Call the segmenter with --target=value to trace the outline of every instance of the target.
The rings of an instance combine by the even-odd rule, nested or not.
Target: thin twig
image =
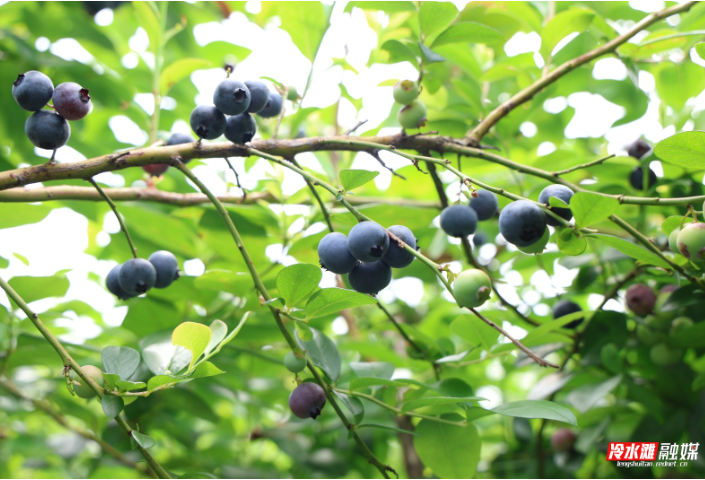
[[[390,167],[386,165],[386,163],[382,160],[377,151],[370,151],[372,152],[368,152],[372,157],[376,159],[379,164],[384,168],[391,172],[394,175],[406,181],[406,177],[400,174]]]
[[[236,180],[236,184],[239,189],[243,192],[242,201],[243,202],[246,200],[247,196],[247,192],[242,186],[240,182],[239,174],[230,161],[228,157],[224,157],[224,159],[233,173],[234,173]]]
[[[138,258],[137,249],[134,244],[123,220],[117,209],[116,205],[91,176],[88,180],[95,188],[104,200],[108,203],[119,223],[121,231],[123,232],[127,240],[129,246],[132,252],[134,258]]]
[[[308,179],[304,178],[305,181],[314,199],[318,204],[324,217],[326,223],[330,232],[335,232],[332,222],[330,214],[325,204],[321,198],[312,182]],[[302,168],[295,158],[296,157],[291,157],[290,162],[298,168],[303,170]]]
[[[607,160],[615,157],[615,154],[612,154],[594,161],[578,165],[564,170],[556,171],[552,172],[553,176],[558,176],[582,169],[589,168],[589,167],[601,164]]]
[[[361,121],[360,121],[353,127],[344,133],[344,135],[350,135],[355,132],[358,128],[367,123],[369,121],[366,119]]]

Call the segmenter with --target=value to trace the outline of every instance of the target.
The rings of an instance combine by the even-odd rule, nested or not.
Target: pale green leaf
[[[322,272],[320,267],[310,264],[294,264],[283,269],[279,272],[276,279],[276,283],[280,296],[284,299],[287,306],[292,307],[302,300],[318,287],[322,277]]]
[[[574,216],[576,225],[580,228],[586,227],[604,220],[618,210],[619,206],[619,201],[615,198],[588,192],[578,192],[571,197],[570,202],[570,208]]]
[[[340,180],[343,187],[346,191],[349,191],[365,184],[372,180],[379,175],[379,172],[364,170],[359,170],[349,169],[340,171]]]
[[[644,263],[668,269],[672,268],[667,262],[652,252],[640,246],[621,238],[602,234],[591,234],[587,237],[593,238],[612,247],[621,252]]]
[[[321,289],[312,296],[307,303],[305,310],[307,319],[311,319],[337,313],[343,310],[359,306],[375,304],[377,300],[368,295],[349,290],[334,288],[328,288],[326,289]]]
[[[657,157],[666,162],[675,165],[686,168],[701,169],[705,169],[705,132],[693,131],[676,134],[661,141],[654,148],[654,152]]]
[[[194,72],[198,70],[210,68],[213,64],[208,60],[197,58],[184,58],[176,61],[163,69],[160,80],[160,90],[163,95],[167,93],[177,82],[189,76]]]
[[[212,334],[211,329],[205,325],[193,322],[184,322],[173,331],[171,344],[184,347],[192,353],[189,370],[197,360],[203,353],[209,344]]]
[[[457,43],[464,43],[475,44],[479,43],[492,44],[504,40],[504,35],[500,32],[494,29],[475,22],[462,22],[451,26],[437,37],[431,46],[433,48],[448,44]]]
[[[573,412],[569,409],[554,402],[542,400],[524,400],[504,404],[492,409],[492,412],[507,416],[525,418],[536,418],[559,421],[572,425],[577,426],[577,420]]]

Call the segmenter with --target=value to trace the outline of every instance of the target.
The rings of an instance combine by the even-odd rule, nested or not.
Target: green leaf
[[[240,331],[249,317],[250,311],[246,311],[238,324],[232,332],[221,342],[219,347],[221,348],[230,342]]]
[[[705,322],[701,321],[685,329],[675,333],[670,340],[674,346],[686,348],[699,348],[705,346]]]
[[[419,436],[419,434],[415,432],[398,428],[393,427],[384,425],[371,423],[361,424],[356,426],[356,429],[369,428],[373,428],[391,431],[399,433],[403,433],[415,436]]]
[[[389,14],[401,12],[416,12],[416,7],[414,3],[410,1],[353,1],[346,4],[344,12],[348,13],[351,12],[354,7],[366,10],[383,11]]]
[[[389,63],[397,63],[405,61],[409,61],[414,65],[418,64],[416,55],[410,47],[403,43],[397,40],[387,40],[380,48],[388,52],[390,56],[389,59]]]
[[[214,376],[221,374],[225,372],[214,365],[213,363],[206,361],[198,365],[194,371],[188,378],[192,379],[199,378]]]
[[[350,396],[344,393],[334,391],[335,396],[342,402],[349,411],[353,414],[354,422],[356,424],[362,421],[364,417],[364,407],[360,399],[354,396]]]
[[[549,204],[551,207],[564,208],[570,208],[570,205],[566,203],[561,199],[555,196],[550,196],[549,199]]]
[[[102,408],[106,416],[110,418],[114,418],[118,416],[122,410],[124,406],[124,402],[121,397],[109,395],[105,395],[101,401]]]
[[[617,237],[601,234],[591,234],[587,236],[593,238],[612,247],[621,252],[644,263],[668,269],[672,268],[668,263],[652,252],[640,246],[623,239]]]
[[[573,390],[568,394],[567,399],[577,410],[584,413],[590,409],[599,401],[623,382],[622,376],[618,375],[603,382],[586,384],[578,387]],[[577,425],[575,422],[573,425]]]
[[[657,157],[666,162],[675,165],[686,168],[701,169],[705,168],[705,132],[692,131],[679,133],[663,140],[654,146],[654,152]]]
[[[322,272],[320,267],[310,264],[295,264],[282,269],[278,274],[276,280],[276,284],[280,294],[284,299],[287,306],[292,307],[302,300],[317,288],[322,278]]]
[[[343,310],[359,306],[375,304],[377,300],[368,295],[353,291],[337,288],[328,288],[326,289],[321,289],[312,296],[307,303],[305,309],[307,319],[311,319],[337,313]]]
[[[448,44],[457,43],[468,43],[475,44],[479,43],[492,44],[504,40],[504,35],[500,32],[494,29],[475,22],[463,22],[452,25],[437,37],[431,46],[433,48]]]
[[[445,58],[438,54],[434,52],[422,43],[419,43],[419,47],[423,55],[424,59],[424,63],[433,63],[444,62]],[[435,88],[434,93],[438,90]]]
[[[586,227],[604,220],[618,210],[619,206],[619,202],[617,199],[589,192],[578,192],[571,197],[570,202],[570,208],[574,216],[576,225],[580,228]]]
[[[156,389],[162,387],[169,385],[180,383],[181,380],[167,375],[157,375],[157,376],[150,378],[147,383],[147,391],[151,392]]]
[[[167,93],[175,84],[197,70],[210,68],[213,65],[211,61],[200,58],[184,58],[176,61],[165,68],[162,72],[160,80],[160,90],[163,95]]]
[[[362,377],[353,379],[350,383],[349,388],[352,391],[358,390],[369,387],[376,386],[394,387],[394,388],[407,386],[407,383],[399,381],[389,380],[381,378],[373,377]]]
[[[468,422],[472,422],[480,418],[491,415],[496,414],[493,411],[485,409],[481,407],[470,407],[466,412],[466,418]]]
[[[227,325],[222,321],[216,318],[209,327],[211,330],[211,337],[209,342],[203,354],[207,355],[217,347],[226,336],[228,331]]]
[[[419,23],[421,31],[425,37],[430,37],[443,30],[452,23],[458,14],[458,9],[452,2],[422,2],[418,14]]]
[[[694,46],[696,52],[701,59],[705,60],[705,43],[699,43]]]
[[[105,382],[104,387],[108,390],[113,390],[117,387],[117,383],[121,381],[119,375],[111,373],[103,372],[103,377]]]
[[[670,235],[675,229],[680,227],[681,223],[685,224],[694,222],[691,217],[686,218],[684,222],[683,216],[678,215],[676,216],[671,216],[667,217],[661,225],[662,230],[666,236]]]
[[[120,391],[126,392],[143,389],[147,386],[144,382],[135,382],[120,380],[115,381],[115,385],[118,389]]]
[[[350,191],[367,183],[379,175],[379,172],[364,170],[346,169],[348,170],[342,170],[339,175],[342,186],[346,191]]]
[[[297,338],[300,347],[305,350],[307,355],[315,366],[317,366],[325,372],[331,380],[336,381],[340,374],[341,362],[341,358],[335,343],[318,330],[311,328],[314,338],[310,341],[305,341],[298,337]]]
[[[537,418],[551,420],[555,420],[577,426],[577,420],[574,414],[570,409],[553,402],[542,400],[523,400],[504,404],[492,409],[492,412],[507,416],[525,418]]]
[[[414,438],[414,446],[424,465],[428,467],[440,478],[462,478],[467,479],[474,478],[480,458],[481,440],[477,428],[472,424],[462,427],[436,422],[431,420],[423,419],[416,427],[416,432],[419,436]],[[463,419],[457,415],[444,415],[443,418],[461,421]]]
[[[304,56],[313,61],[324,34],[328,27],[326,19],[326,13],[323,4],[319,2],[307,2],[303,4],[284,2],[276,4],[277,13],[281,21],[281,28],[289,34],[293,42],[299,49]]]
[[[492,346],[497,343],[499,335],[497,331],[475,316],[467,315],[462,315],[455,319],[450,326],[450,331],[460,337],[474,347],[481,345],[484,350],[489,351]]]
[[[537,339],[565,326],[573,321],[590,316],[590,311],[580,311],[565,315],[555,320],[549,321],[530,331],[528,335],[522,339],[522,342],[526,342],[530,340]]]
[[[595,14],[593,11],[582,8],[571,8],[556,15],[546,24],[541,33],[542,40],[541,45],[541,53],[544,59],[549,57],[554,49],[561,40],[572,33],[585,31],[591,23]]]
[[[701,372],[695,379],[693,382],[692,387],[692,391],[696,391],[704,387],[705,385],[705,372]]]
[[[172,344],[183,347],[192,352],[191,360],[189,366],[189,370],[194,364],[204,351],[209,344],[212,334],[211,329],[205,325],[193,322],[184,322],[173,331],[172,338]]]
[[[140,353],[133,349],[128,347],[119,347],[111,346],[103,349],[101,354],[104,370],[105,372],[119,375],[121,380],[128,380],[138,368],[140,361]]]
[[[144,449],[148,449],[156,445],[156,441],[152,438],[133,429],[131,432],[132,437],[131,440],[134,440],[135,443]],[[133,449],[137,449],[137,446],[133,444]]]
[[[576,256],[581,254],[587,249],[587,243],[584,237],[577,234],[572,228],[566,227],[558,227],[556,234],[557,246],[561,252],[567,255]]]
[[[10,228],[39,222],[45,218],[53,209],[46,203],[38,205],[11,203],[0,204],[0,229]]]
[[[457,403],[461,403],[485,400],[485,398],[472,396],[474,397],[425,397],[410,401],[403,405],[401,411],[403,413],[427,406],[442,405]]]
[[[19,294],[26,303],[30,303],[41,299],[55,297],[63,297],[69,289],[69,281],[65,275],[57,275],[55,276],[38,277],[22,276],[12,277],[8,282],[11,287]]]
[[[393,375],[395,368],[393,364],[388,362],[351,362],[350,365],[351,370],[359,377],[368,377],[381,378],[389,380]]]

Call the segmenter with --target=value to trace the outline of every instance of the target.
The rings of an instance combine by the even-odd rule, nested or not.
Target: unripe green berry
[[[401,126],[405,129],[417,129],[422,127],[425,125],[427,112],[425,105],[419,100],[413,100],[413,102],[399,110],[398,115],[398,120]]]
[[[298,100],[299,95],[297,90],[295,86],[289,86],[288,89],[287,98],[288,100],[293,102]]]
[[[529,254],[542,254],[549,240],[550,234],[548,228],[546,228],[543,235],[539,241],[527,247],[523,247],[517,246],[518,249],[524,253]]]
[[[687,329],[693,326],[694,322],[689,317],[682,316],[673,320],[670,332],[671,335],[674,335],[679,332]]]
[[[639,324],[636,329],[636,337],[642,344],[647,345],[652,345],[658,342],[663,340],[664,334],[660,332],[655,331],[645,325]]]
[[[690,223],[685,225],[677,236],[677,246],[680,253],[693,262],[703,262],[705,259],[705,223]]]
[[[675,228],[671,233],[668,238],[668,242],[669,248],[673,253],[679,254],[680,252],[678,248],[677,240],[678,234],[679,234],[681,230],[680,228]]]
[[[95,397],[96,395],[95,391],[76,374],[73,383],[74,392],[81,398],[85,398],[86,399]],[[101,370],[97,367],[91,365],[81,366],[81,368],[84,374],[88,376],[99,385],[103,387],[104,379]]]
[[[419,95],[419,91],[418,84],[411,80],[404,80],[396,83],[393,88],[393,95],[396,102],[404,105],[408,105],[412,103]]]
[[[453,291],[456,299],[461,306],[473,308],[478,307],[485,303],[490,297],[492,289],[491,281],[488,275],[483,271],[476,269],[470,269],[460,273],[453,284]]]
[[[302,371],[306,368],[307,362],[305,357],[303,358],[297,356],[291,351],[285,355],[284,360],[284,365],[290,372],[294,373],[298,373]]]

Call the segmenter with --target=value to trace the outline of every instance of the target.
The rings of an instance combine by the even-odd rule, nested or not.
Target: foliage
[[[199,258],[206,270],[122,303],[128,313],[117,327],[88,295],[70,300],[71,271],[46,272],[14,251],[0,259],[2,269],[22,262],[33,275],[0,276],[8,299],[0,308],[0,477],[142,478],[154,471],[160,477],[506,477],[629,477],[634,473],[604,459],[608,441],[704,443],[705,381],[702,265],[668,250],[668,234],[702,214],[705,151],[698,97],[705,87],[702,4],[673,5],[634,28],[647,14],[621,2],[470,2],[461,11],[451,2],[262,2],[258,12],[251,2],[135,2],[113,7],[111,24],[99,26],[79,2],[14,2],[0,7],[0,229],[36,225],[50,250],[52,234],[42,222],[62,208],[79,214],[87,224],[88,256],[111,265],[132,258],[132,243],[143,259],[156,250],[173,251],[180,263]],[[300,54],[302,77],[281,119],[257,119],[260,139],[246,146],[209,142],[125,151],[167,140],[202,100],[196,77],[225,78],[225,64],[245,65],[252,50],[230,41],[198,42],[197,28],[231,28],[236,20],[263,34],[284,30]],[[316,246],[329,229],[345,233],[362,219],[411,228],[421,249],[409,268],[394,271],[395,283],[375,298],[351,290],[343,277],[319,270]],[[485,247],[449,238],[438,227],[439,206],[466,201],[477,188],[498,193],[501,209],[520,198],[533,200],[552,182],[576,190],[568,205],[554,198],[541,209],[559,222],[542,254],[523,254],[500,237],[496,218],[479,223]],[[54,164],[23,135],[24,114],[9,93],[18,72],[43,71],[57,84],[74,80],[89,88],[94,110],[84,119],[74,123],[66,154],[95,160]],[[389,101],[382,118],[364,125],[369,107],[346,79],[389,67],[416,70],[429,120],[423,129],[399,134],[398,105]],[[649,136],[656,148],[638,161],[607,145],[606,136],[566,135],[577,109],[567,99],[587,91],[622,108],[605,133],[623,126],[641,134],[637,121],[656,112],[662,132]],[[368,59],[321,56],[339,21],[355,18],[377,37]],[[459,308],[451,295],[454,276],[472,266],[489,271],[493,285],[492,299],[476,310]],[[293,418],[286,401],[298,381],[315,381],[326,388],[327,404],[317,421]],[[623,294],[631,283],[679,287],[660,296],[654,314],[641,318],[624,309]],[[88,401],[72,395],[80,364],[100,366],[106,384]],[[115,202],[131,236],[129,247],[121,230],[100,241],[111,207],[87,181],[94,177]],[[329,69],[340,76],[335,101],[317,107],[305,101]],[[79,344],[62,341],[67,318],[88,318],[101,332]],[[659,362],[636,328],[649,328],[677,354],[677,361]],[[636,191],[628,180],[634,166],[662,166],[656,186]],[[639,476],[702,478],[702,462],[687,467],[642,469]],[[568,426],[578,435],[574,448],[562,453],[552,451],[550,435]],[[538,50],[510,56],[506,45],[528,33],[542,40]],[[584,310],[555,320],[549,313],[556,301],[569,298]],[[239,177],[223,167],[222,156],[243,157],[232,170],[261,177],[243,190]],[[594,62],[607,54],[625,73],[600,79]],[[283,366],[284,355],[306,356],[308,369],[294,375]],[[139,167],[152,162],[172,165],[163,177],[149,179]],[[132,124],[143,138],[139,145],[126,144],[119,125]],[[676,333],[667,331],[676,316],[690,317],[695,323]],[[368,91],[391,93],[398,78],[386,78]],[[289,79],[271,78],[265,69],[257,74],[285,93]],[[308,181],[285,195],[283,185],[290,174]],[[59,56],[58,42],[73,44],[77,59]],[[569,223],[549,209],[571,207],[574,218]],[[339,124],[345,110],[355,110],[354,123]],[[104,274],[92,271],[89,279],[103,288]],[[356,42],[360,27],[345,41]]]

